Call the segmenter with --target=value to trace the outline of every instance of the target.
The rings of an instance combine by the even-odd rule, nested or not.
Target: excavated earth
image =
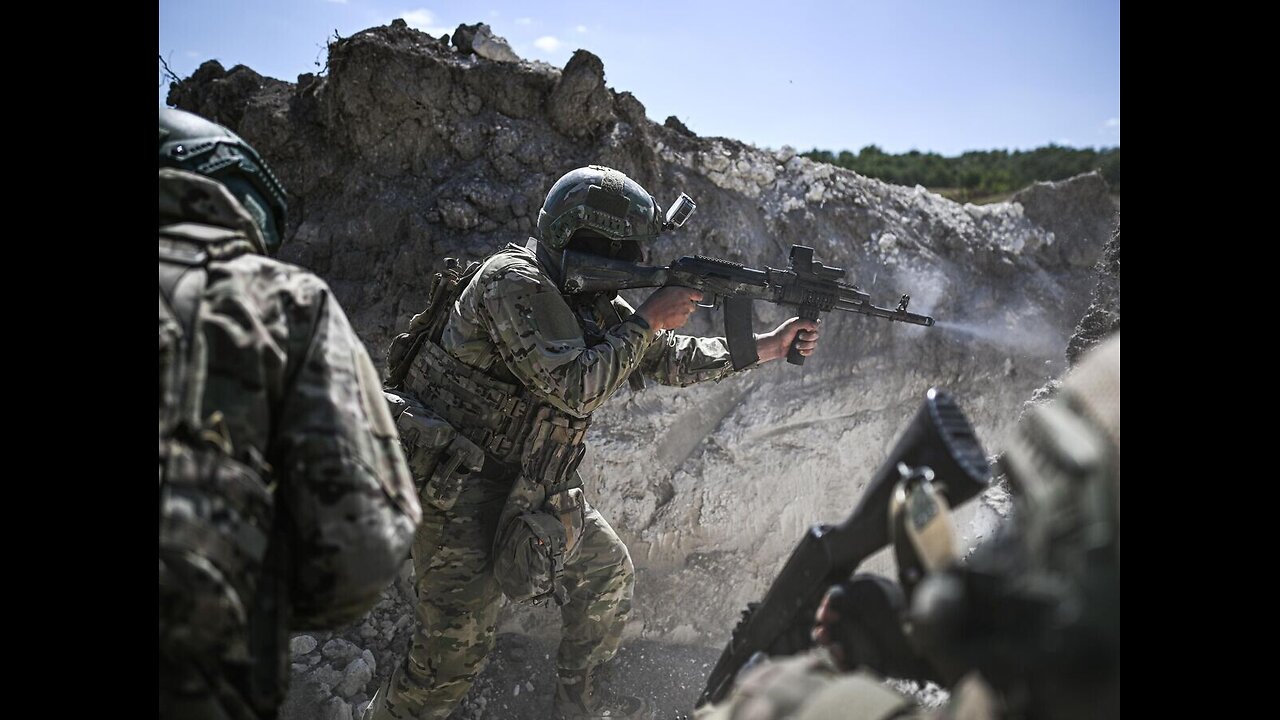
[[[588,495],[629,545],[638,570],[635,609],[618,659],[609,669],[615,689],[651,697],[667,718],[690,707],[742,606],[758,597],[809,524],[842,520],[930,386],[945,387],[958,397],[991,454],[998,452],[1024,401],[1067,367],[1063,351],[1081,324],[1070,355],[1119,322],[1119,213],[1098,174],[1029,187],[1004,204],[958,205],[924,189],[895,186],[800,157],[790,148],[762,149],[729,139],[697,137],[675,118],[653,123],[637,97],[608,88],[600,59],[582,49],[561,69],[494,51],[478,55],[395,22],[332,43],[326,73],[286,82],[210,61],[171,89],[169,102],[229,125],[265,155],[290,192],[290,223],[282,258],[314,270],[330,283],[375,359],[425,301],[430,279],[447,255],[474,259],[531,235],[546,189],[566,170],[589,164],[612,165],[638,180],[665,204],[685,191],[699,206],[686,228],[663,236],[650,251],[651,261],[703,253],[757,266],[784,267],[790,244],[810,245],[825,263],[841,267],[882,306],[910,292],[912,309],[938,318],[931,329],[848,315],[825,318],[820,351],[801,367],[778,362],[704,387],[623,389],[597,416],[583,469]],[[412,628],[411,569],[405,571],[366,618],[341,631],[293,637],[294,686],[282,717],[340,719],[354,716],[403,654]],[[507,607],[502,616],[497,653],[454,718],[539,718],[548,717],[559,613],[548,607]],[[980,540],[1009,504],[997,489],[959,514],[959,530],[968,544]],[[686,332],[722,335],[720,311],[699,311]],[[755,309],[756,330],[769,329],[790,315],[768,304]],[[870,566],[891,573],[883,553]]]

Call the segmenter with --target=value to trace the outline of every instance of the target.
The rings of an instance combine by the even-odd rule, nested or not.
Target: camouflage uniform
[[[775,660],[766,660],[745,671],[730,696],[718,705],[701,707],[694,715],[694,720],[791,720],[796,718],[878,720],[897,717],[898,713],[914,708],[910,701],[885,688],[877,678],[864,675],[843,675],[831,655],[823,648],[816,648],[806,653]]]
[[[966,677],[953,690],[950,702],[943,708],[928,710],[920,708],[911,700],[885,686],[882,678],[870,672],[843,673],[824,649],[816,648],[806,653],[776,660],[767,660],[746,671],[731,695],[720,704],[701,708],[694,714],[694,720],[989,720],[1000,716],[995,697],[988,686],[978,677]]]
[[[159,169],[160,327],[160,716],[178,718],[274,718],[288,681],[288,631],[332,627],[362,616],[394,577],[410,545],[420,509],[374,370],[366,351],[325,283],[309,272],[261,255],[264,241],[252,217],[223,184],[189,171]],[[216,490],[200,486],[208,462],[219,470]],[[210,587],[209,577],[221,578],[228,587]],[[211,566],[209,573],[190,572],[190,568]]]
[[[473,370],[526,390],[531,401],[551,407],[568,424],[587,420],[637,369],[664,384],[683,386],[706,380],[718,380],[734,372],[723,338],[702,338],[652,331],[622,298],[603,296],[564,296],[532,250],[511,244],[491,257],[463,290],[442,331],[440,346],[451,357]],[[424,519],[413,547],[418,592],[417,627],[407,659],[382,689],[367,718],[445,718],[464,696],[492,650],[502,593],[493,572],[492,546],[505,500],[521,471],[519,462],[503,463],[491,451],[483,468],[469,479],[450,508],[424,501]],[[578,492],[580,538],[566,559],[564,573],[568,601],[561,605],[563,635],[556,658],[560,677],[584,673],[615,655],[630,610],[635,574],[627,549],[608,523]],[[443,411],[439,378],[424,370],[426,351],[415,362],[405,384],[429,407]]]

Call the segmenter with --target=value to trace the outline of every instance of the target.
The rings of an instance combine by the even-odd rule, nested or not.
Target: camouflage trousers
[[[382,688],[365,720],[445,719],[469,690],[476,676],[483,670],[495,641],[495,623],[504,598],[493,576],[492,547],[499,517],[514,479],[473,477],[451,510],[442,510],[423,500],[423,519],[411,550],[416,571],[417,625],[407,657]],[[560,608],[563,628],[557,655],[557,671],[562,675],[579,674],[614,657],[630,612],[635,573],[627,548],[604,518],[587,503],[582,537],[565,565],[564,580],[570,599]]]

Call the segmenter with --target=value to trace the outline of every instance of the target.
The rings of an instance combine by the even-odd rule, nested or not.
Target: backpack
[[[231,230],[187,223],[160,229],[159,278],[159,574],[161,697],[166,697],[165,669],[179,675],[170,683],[189,693],[192,681],[205,683],[226,709],[242,708],[236,715],[250,716],[273,706],[282,681],[276,661],[250,662],[251,657],[271,657],[279,623],[263,614],[278,612],[272,582],[261,583],[274,526],[274,496],[265,476],[265,462],[253,466],[237,459],[219,412],[202,418],[205,360],[200,326],[211,254],[225,259],[235,253],[244,236]]]

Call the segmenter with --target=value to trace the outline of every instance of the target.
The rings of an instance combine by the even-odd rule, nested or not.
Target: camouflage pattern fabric
[[[829,653],[824,648],[816,648],[806,653],[776,660],[765,660],[745,671],[731,694],[721,704],[699,708],[694,715],[694,720],[884,720],[899,717],[915,707],[909,700],[885,687],[876,676],[864,673],[843,675]]]
[[[475,475],[448,511],[426,503],[413,551],[418,599],[415,632],[409,654],[380,691],[367,719],[446,718],[461,700],[484,667],[495,640],[497,614],[504,599],[493,573],[492,542],[512,482],[510,474]],[[607,660],[616,653],[631,607],[634,571],[627,549],[604,518],[584,501],[582,532],[566,562],[564,578],[569,591],[569,601],[560,607],[564,629],[557,655],[557,668],[562,675],[581,672]]]
[[[694,720],[732,720],[736,718],[749,718],[761,720],[772,720],[791,717],[806,700],[838,676],[839,670],[827,652],[818,649],[809,653],[775,660],[765,660],[743,671],[731,694],[721,704],[699,708],[694,715]]]
[[[767,660],[747,670],[732,693],[722,703],[701,707],[693,714],[693,720],[993,720],[1006,716],[992,689],[976,674],[965,677],[952,688],[949,702],[941,708],[927,709],[919,707],[910,699],[887,687],[878,675],[864,671],[842,674],[824,650],[818,648],[807,653],[777,660]]]
[[[637,370],[665,384],[681,386],[723,378],[734,372],[724,339],[685,336],[666,331],[655,333],[642,322],[628,319],[635,311],[621,299],[605,296],[564,296],[531,249],[513,244],[494,254],[462,291],[443,329],[440,344],[450,356],[498,381],[522,385],[532,398],[574,418],[588,418]],[[446,718],[466,693],[493,646],[495,617],[503,595],[493,573],[492,545],[505,502],[522,468],[509,465],[480,479],[474,475],[456,503],[448,511],[424,503],[425,520],[412,550],[418,574],[418,624],[408,658],[379,692],[366,718]],[[568,552],[562,579],[569,599],[561,608],[563,631],[556,667],[561,676],[583,674],[615,655],[630,609],[635,575],[627,549],[603,517],[584,500],[581,536]],[[423,388],[423,372],[410,372],[409,386]]]
[[[530,249],[512,244],[488,260],[477,276],[463,291],[441,337],[441,344],[452,356],[501,380],[516,379],[540,400],[576,417],[587,417],[605,402],[636,369],[663,384],[683,386],[702,381],[718,380],[734,372],[724,339],[686,336],[667,331],[655,333],[637,321],[619,321],[635,312],[623,299],[596,295],[563,296]]]
[[[396,573],[411,544],[421,511],[374,369],[366,351],[326,284],[308,271],[253,253],[263,244],[247,212],[221,184],[183,170],[159,170],[161,273],[160,312],[160,500],[161,504],[160,717],[273,718],[287,681],[287,633],[292,630],[329,627],[352,621],[368,610]],[[224,593],[239,602],[243,622],[227,624],[215,614],[229,610],[167,586],[165,537],[191,537],[189,552],[169,556],[174,564],[213,566],[212,576],[237,574],[236,557],[201,557],[202,549],[220,546],[221,536],[257,534],[265,569],[245,587]],[[216,490],[183,494],[201,480],[181,477],[173,458],[207,455],[210,446],[247,470],[260,486],[255,490],[274,515],[261,524],[217,512]],[[174,309],[164,287],[174,253],[207,253],[205,281],[191,328]],[[180,638],[204,624],[229,628],[216,658],[184,655]],[[283,669],[274,675],[279,687],[253,687],[271,665]],[[194,340],[194,352],[187,352],[185,338]]]

